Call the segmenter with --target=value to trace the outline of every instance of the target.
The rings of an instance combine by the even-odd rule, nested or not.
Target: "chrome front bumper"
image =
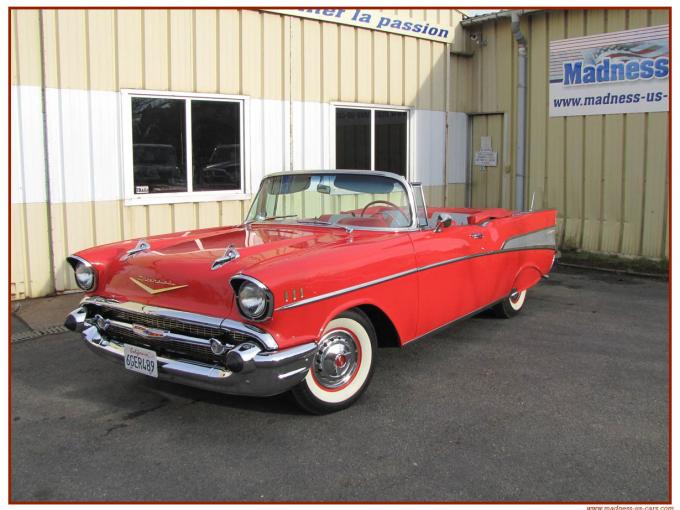
[[[228,394],[254,396],[271,396],[285,392],[299,383],[306,377],[317,349],[316,343],[312,342],[286,349],[265,351],[251,348],[243,353],[243,368],[239,371],[232,371],[218,363],[206,363],[185,359],[176,359],[161,355],[157,355],[158,375],[159,379]],[[103,357],[124,365],[124,344],[107,336],[106,332],[86,318],[83,308],[75,309],[67,318],[66,326],[70,329],[81,333],[83,341],[90,350]]]

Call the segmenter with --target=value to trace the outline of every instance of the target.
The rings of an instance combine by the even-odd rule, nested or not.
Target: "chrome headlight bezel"
[[[95,289],[98,281],[98,275],[97,271],[91,263],[84,259],[74,255],[67,257],[67,262],[70,264],[74,271],[74,278],[77,286],[82,290],[87,292]],[[91,281],[89,286],[81,284],[81,282],[78,277],[79,270],[91,274]]]
[[[270,319],[273,313],[274,303],[273,295],[269,288],[257,279],[244,275],[239,275],[233,276],[230,282],[235,294],[236,303],[240,313],[246,319],[257,322],[261,322]],[[262,305],[256,308],[255,313],[251,313],[241,302],[241,292],[249,289],[261,294]]]

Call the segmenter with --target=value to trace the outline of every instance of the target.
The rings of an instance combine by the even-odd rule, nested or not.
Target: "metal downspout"
[[[519,46],[518,48],[517,117],[516,160],[516,186],[515,209],[520,210],[525,210],[524,190],[525,186],[525,159],[526,137],[526,78],[527,56],[527,41],[520,29],[520,15],[514,12],[511,15],[511,31]]]
[[[450,53],[450,45],[446,43],[445,59],[446,57],[445,66],[445,111],[444,120],[445,126],[444,154],[443,175],[444,185],[443,202],[442,207],[448,207],[448,158],[449,146],[448,148],[449,140],[449,118],[448,118],[450,106],[449,95],[450,97],[449,85],[450,63],[451,56]]]

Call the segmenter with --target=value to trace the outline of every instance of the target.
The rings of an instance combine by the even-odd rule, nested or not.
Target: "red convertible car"
[[[550,271],[555,257],[556,211],[514,212],[503,209],[427,208],[422,188],[392,173],[359,171],[278,172],[263,179],[244,224],[154,236],[87,249],[68,257],[78,286],[87,292],[79,307],[67,317],[66,326],[81,333],[87,347],[137,373],[230,394],[268,396],[290,391],[303,408],[314,413],[332,412],[349,406],[362,394],[371,379],[379,346],[402,346],[455,321],[491,307],[501,317],[510,317],[522,310],[528,290]]]

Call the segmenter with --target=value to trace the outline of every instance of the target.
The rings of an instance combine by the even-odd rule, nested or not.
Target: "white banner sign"
[[[270,12],[348,25],[393,33],[401,35],[427,39],[444,43],[452,43],[454,36],[454,28],[449,26],[425,21],[416,20],[398,15],[385,13],[372,10],[351,8],[341,9],[262,9]]]
[[[668,24],[650,27],[554,41],[550,42],[549,77],[549,111],[551,117],[624,113],[669,111],[669,96],[668,79],[670,70],[669,49],[669,29]]]

